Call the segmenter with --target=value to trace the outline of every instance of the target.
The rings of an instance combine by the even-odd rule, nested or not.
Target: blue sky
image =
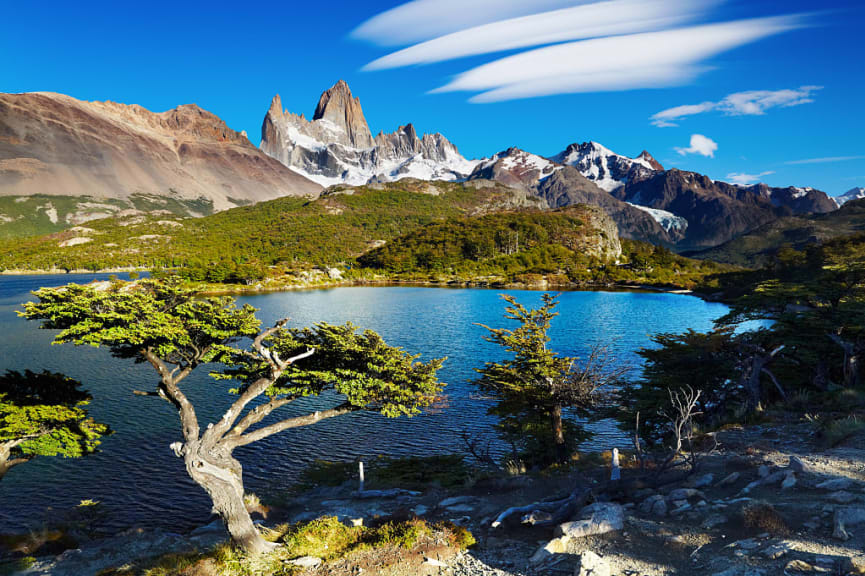
[[[865,22],[865,4],[857,0],[815,2],[754,0],[613,0],[600,6],[591,0],[417,0],[409,5],[396,1],[267,2],[248,0],[242,3],[199,2],[9,2],[4,4],[4,29],[0,37],[0,92],[55,91],[83,99],[135,103],[159,112],[191,101],[219,115],[234,129],[245,130],[257,144],[262,120],[273,94],[280,93],[285,109],[311,115],[320,93],[342,77],[360,98],[373,133],[413,121],[419,131],[442,131],[467,157],[482,157],[514,145],[542,155],[552,155],[572,142],[595,140],[621,154],[635,155],[645,148],[666,166],[698,171],[717,179],[818,187],[834,195],[865,184],[865,115],[862,104],[865,84],[861,31]],[[523,35],[523,45],[506,45]],[[431,92],[446,86],[460,91]],[[378,60],[408,47],[396,57]]]

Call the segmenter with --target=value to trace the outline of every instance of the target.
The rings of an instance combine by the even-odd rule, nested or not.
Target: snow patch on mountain
[[[688,226],[688,222],[685,218],[678,216],[671,212],[664,210],[652,208],[628,202],[628,204],[649,214],[668,232],[675,230],[684,233]]]

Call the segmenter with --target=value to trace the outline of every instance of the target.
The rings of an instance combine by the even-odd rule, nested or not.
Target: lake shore
[[[373,525],[392,519],[417,517],[429,522],[454,522],[469,529],[478,543],[465,552],[448,546],[413,550],[410,554],[378,549],[325,561],[311,561],[300,573],[310,576],[362,573],[379,576],[433,575],[444,569],[454,576],[531,576],[555,573],[579,573],[580,567],[595,561],[605,573],[662,576],[673,572],[722,576],[817,572],[859,575],[865,566],[865,530],[865,453],[862,433],[832,448],[822,447],[814,436],[812,423],[777,413],[773,421],[754,426],[729,428],[717,434],[718,448],[704,455],[696,473],[659,484],[638,480],[639,474],[623,457],[623,479],[611,484],[608,467],[596,459],[559,474],[511,476],[493,472],[478,475],[461,486],[426,485],[390,498],[358,498],[356,479],[335,476],[273,505],[255,510],[263,526],[301,522],[330,515],[349,525]],[[39,555],[30,563],[28,574],[89,574],[121,565],[145,567],[151,558],[170,552],[185,554],[188,564],[203,569],[214,564],[206,550],[228,538],[218,520],[183,536],[161,530],[129,531],[113,537],[82,543],[77,554]],[[594,503],[574,515],[609,513],[616,520],[602,525],[588,523],[578,537],[556,526],[532,526],[517,515],[495,529],[492,521],[507,508],[537,502],[556,494],[582,490],[588,488]],[[211,574],[187,568],[184,575]],[[132,574],[137,572],[111,571],[107,574]]]

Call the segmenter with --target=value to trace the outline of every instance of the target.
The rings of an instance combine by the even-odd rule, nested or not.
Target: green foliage
[[[10,451],[0,463],[0,467],[6,466],[6,459],[30,459],[37,456],[81,457],[96,450],[102,437],[109,433],[108,427],[89,418],[85,409],[91,398],[89,394],[80,389],[81,383],[63,375],[46,371],[35,373],[28,370],[23,373],[8,370],[0,379],[0,448],[7,447]]]
[[[641,380],[630,383],[619,392],[620,404],[624,407],[617,416],[623,429],[632,431],[639,413],[640,437],[651,445],[664,441],[669,430],[667,414],[670,409],[670,392],[688,389],[701,393],[697,405],[700,423],[710,420],[716,424],[736,418],[745,401],[738,385],[741,374],[740,360],[747,341],[757,338],[760,334],[736,335],[731,327],[723,327],[704,333],[691,330],[680,334],[661,333],[651,336],[654,346],[642,349],[638,353],[645,360]]]
[[[596,251],[597,230],[586,222],[588,207],[580,206],[550,212],[530,211],[494,213],[476,217],[460,217],[422,227],[360,257],[358,261],[362,266],[399,275],[415,273],[438,273],[470,275],[511,275],[519,273],[550,273],[570,269],[576,274],[593,265],[600,264],[599,259],[586,253]]]
[[[82,269],[95,270],[120,267],[132,267],[156,270],[165,268],[176,269],[189,280],[244,283],[253,279],[269,266],[332,265],[350,261],[369,249],[372,243],[387,240],[443,218],[464,215],[510,198],[516,193],[506,187],[480,188],[451,183],[414,183],[406,181],[374,188],[365,187],[326,194],[313,201],[303,198],[287,197],[224,211],[202,218],[175,220],[159,214],[123,216],[88,222],[87,227],[95,231],[86,235],[90,242],[60,248],[58,243],[83,235],[72,231],[32,238],[0,241],[0,269]]]
[[[352,406],[375,410],[388,417],[417,414],[423,408],[435,401],[443,385],[436,379],[436,373],[445,359],[433,359],[425,363],[416,361],[420,355],[409,355],[403,349],[387,345],[381,336],[370,329],[359,333],[357,327],[350,323],[340,326],[320,323],[311,328],[281,329],[264,339],[270,350],[283,358],[290,358],[311,349],[316,350],[312,356],[299,363],[292,363],[265,393],[269,396],[299,397],[319,394],[326,389],[332,389],[344,395]],[[227,349],[217,358],[231,368],[216,377],[229,377],[241,381],[241,391],[269,372],[270,366],[265,361],[253,358],[244,351]]]
[[[287,557],[292,558],[307,556],[319,557],[326,560],[345,556],[359,550],[395,547],[404,550],[410,550],[416,547],[422,539],[438,533],[444,535],[451,544],[462,549],[469,547],[476,542],[469,531],[455,527],[452,523],[429,524],[425,521],[417,518],[399,522],[393,521],[380,524],[376,526],[345,526],[336,516],[328,516],[290,526],[282,526],[275,529],[286,550]]]
[[[476,381],[480,388],[496,397],[498,403],[489,411],[500,418],[499,429],[510,443],[524,447],[524,459],[550,464],[547,455],[554,450],[558,460],[564,459],[576,442],[586,438],[587,434],[576,425],[566,426],[561,410],[569,407],[586,415],[593,404],[601,373],[591,373],[583,368],[576,358],[564,357],[546,347],[550,339],[547,333],[552,319],[558,315],[554,310],[557,304],[555,296],[544,294],[542,307],[530,310],[508,295],[501,296],[507,303],[505,318],[519,323],[515,329],[485,327],[490,333],[485,339],[502,347],[513,358],[503,362],[489,362],[482,368],[477,370],[482,376]]]
[[[201,349],[209,352],[195,361],[201,363],[214,360],[218,352],[216,345],[226,345],[257,333],[260,323],[255,317],[255,309],[247,304],[238,308],[231,297],[197,298],[176,280],[163,281],[147,279],[132,283],[112,282],[88,285],[71,284],[61,288],[43,288],[34,292],[39,301],[24,303],[24,310],[20,314],[26,318],[43,320],[42,327],[62,330],[53,341],[58,344],[73,343],[77,345],[108,346],[115,356],[143,361],[142,351],[150,350],[159,357],[173,361],[192,360]]]

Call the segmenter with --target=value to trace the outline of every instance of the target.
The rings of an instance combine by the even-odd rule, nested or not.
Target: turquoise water
[[[186,477],[182,463],[168,447],[180,438],[177,415],[169,404],[154,398],[133,396],[133,389],[152,389],[155,379],[151,367],[111,358],[106,350],[50,345],[52,334],[14,315],[31,290],[43,286],[88,281],[98,276],[0,276],[0,370],[47,369],[78,378],[95,397],[89,409],[94,417],[109,424],[117,433],[105,440],[100,453],[84,459],[41,458],[12,470],[0,484],[0,532],[39,524],[47,507],[64,508],[88,498],[103,502],[108,510],[108,525],[118,529],[134,525],[181,530],[205,523],[210,515],[207,496]],[[501,356],[498,348],[482,340],[485,330],[473,324],[502,325],[503,304],[497,290],[402,287],[355,287],[246,296],[238,299],[259,309],[259,316],[267,325],[284,316],[299,326],[321,321],[336,323],[349,321],[379,331],[389,342],[426,357],[449,357],[439,375],[447,384],[447,408],[412,418],[392,420],[368,413],[357,413],[287,432],[237,451],[248,491],[263,494],[291,485],[308,463],[317,458],[333,460],[371,459],[377,455],[425,455],[462,451],[461,431],[493,439],[488,407],[471,384],[475,368]],[[650,333],[708,329],[727,307],[690,296],[649,292],[574,291],[561,293],[558,318],[553,321],[552,346],[563,354],[580,356],[596,342],[610,343],[624,360],[637,364],[636,349],[650,344]],[[203,369],[184,383],[204,425],[218,418],[231,399],[225,383],[213,382]],[[608,422],[593,424],[596,435],[586,448],[603,449],[627,445],[626,437]],[[332,397],[305,399],[283,409],[282,415],[301,414],[339,401]],[[540,292],[507,290],[525,304],[539,304]]]

